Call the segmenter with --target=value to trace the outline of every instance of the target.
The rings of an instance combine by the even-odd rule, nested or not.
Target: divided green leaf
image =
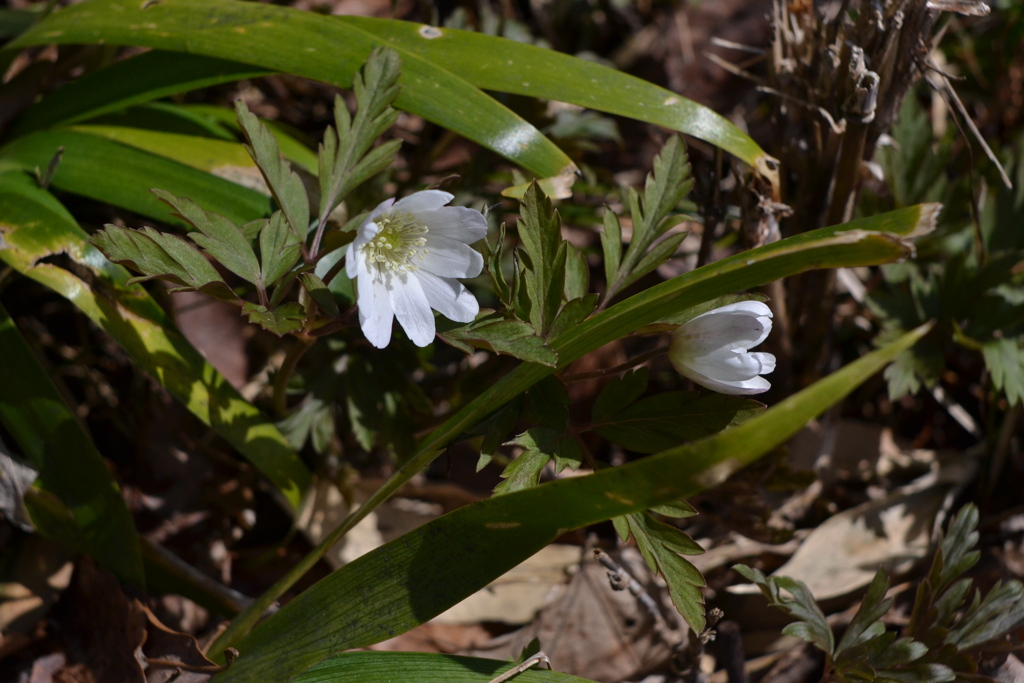
[[[518,222],[519,237],[523,246],[526,292],[529,303],[529,321],[542,337],[547,337],[563,300],[566,273],[567,244],[561,237],[560,220],[550,201],[534,181],[527,190],[521,205],[521,218]]]
[[[159,278],[179,285],[172,292],[192,289],[200,290],[225,301],[237,301],[237,297],[199,250],[180,237],[159,232],[150,227],[134,230],[108,224],[105,229],[96,233],[90,240],[111,261],[125,265],[143,274],[128,280],[128,284]]]
[[[648,512],[625,515],[612,520],[620,537],[624,542],[632,535],[646,562],[652,571],[660,572],[668,585],[672,601],[694,633],[701,633],[705,626],[704,598],[700,589],[707,584],[702,575],[683,555],[700,555],[705,551],[680,529],[657,520]]]
[[[299,259],[301,251],[302,242],[290,230],[283,213],[279,211],[271,215],[270,220],[264,221],[259,231],[259,246],[261,267],[260,276],[260,285],[265,288],[272,286],[286,274]]]
[[[390,107],[401,90],[397,83],[400,71],[400,59],[396,51],[386,48],[375,48],[361,71],[355,75],[353,85],[356,101],[357,111],[354,117],[350,116],[343,100],[337,96],[335,100],[335,130],[327,129],[320,150],[320,224],[324,223],[327,217],[352,189],[391,164],[400,144],[397,140],[387,142],[367,153],[374,141],[398,119],[398,112]]]
[[[258,324],[265,329],[279,336],[298,331],[302,328],[305,318],[302,306],[298,303],[288,303],[275,308],[271,308],[250,302],[245,302],[242,307],[251,322]]]
[[[533,327],[528,323],[501,319],[497,314],[480,318],[468,324],[443,331],[439,331],[439,335],[453,346],[469,353],[475,348],[485,349],[498,354],[507,354],[525,361],[553,367],[557,364],[557,354],[548,346],[546,341],[537,335]]]
[[[186,198],[179,198],[164,190],[152,189],[153,194],[176,210],[177,215],[195,228],[196,232],[189,233],[189,237],[212,257],[233,273],[254,284],[259,281],[260,266],[252,246],[239,227],[226,218],[215,213],[205,211],[196,202]]]
[[[556,474],[567,467],[574,470],[581,466],[583,455],[581,448],[573,436],[553,428],[541,426],[529,429],[504,445],[521,447],[525,450],[513,461],[509,464],[501,475],[504,480],[494,488],[495,496],[536,486],[539,482],[542,471],[549,461],[554,460]]]
[[[243,100],[237,99],[235,105],[238,121],[248,142],[246,149],[260,169],[277,203],[287,220],[293,238],[300,243],[304,241],[309,225],[309,200],[302,180],[282,157],[276,137],[248,109]]]

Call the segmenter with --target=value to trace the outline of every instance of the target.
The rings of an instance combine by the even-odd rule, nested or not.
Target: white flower
[[[454,195],[436,189],[415,193],[396,202],[393,198],[383,202],[374,209],[360,227],[346,254],[346,272],[356,283],[360,325],[367,339],[377,348],[385,348],[391,339],[392,322],[395,317],[411,340],[418,346],[427,346],[435,336],[434,309],[455,322],[471,322],[479,312],[478,300],[455,278],[470,278],[479,275],[483,266],[483,257],[468,245],[481,239],[486,235],[486,221],[479,211],[463,207],[445,207]]]
[[[759,375],[771,373],[775,368],[775,357],[769,353],[747,351],[766,340],[772,326],[772,313],[765,304],[757,301],[744,301],[718,308],[698,316],[680,326],[673,333],[669,353],[670,362],[678,372],[704,387],[724,394],[743,395],[762,393],[770,389],[770,383]]]

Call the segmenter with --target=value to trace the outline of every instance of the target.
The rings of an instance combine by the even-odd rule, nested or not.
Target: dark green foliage
[[[623,255],[619,219],[608,211],[605,215],[602,247],[605,259],[605,275],[608,289],[606,295],[607,300],[669,259],[686,236],[681,233],[657,242],[677,221],[671,215],[693,185],[685,146],[679,137],[673,135],[666,143],[654,161],[653,171],[647,178],[642,199],[635,189],[630,188],[627,194],[633,229],[632,240]]]
[[[671,391],[640,399],[646,388],[648,372],[645,367],[610,381],[599,396],[593,409],[592,422],[587,428],[595,431],[603,437],[628,449],[642,453],[652,453],[678,446],[683,442],[704,437],[740,423],[763,412],[766,406],[754,400],[718,394],[701,395],[695,392]]]
[[[672,602],[695,633],[701,633],[706,623],[703,595],[699,589],[707,584],[702,575],[683,555],[695,555],[704,553],[703,549],[678,528],[656,520],[649,512],[632,514],[612,519],[616,529],[623,542],[632,536],[651,571],[660,572],[668,585]]]
[[[496,315],[483,316],[472,323],[443,331],[443,321],[438,321],[439,335],[452,345],[469,353],[475,348],[481,348],[500,354],[507,354],[526,361],[555,367],[558,355],[549,347],[544,339],[536,335],[534,329],[529,323],[513,320],[506,320]]]
[[[876,574],[856,614],[837,646],[824,615],[803,583],[786,577],[766,577],[759,570],[739,565],[734,569],[759,586],[769,603],[797,619],[782,632],[805,639],[827,655],[827,668],[838,681],[890,681],[924,683],[960,680],[977,672],[979,659],[987,652],[998,652],[1008,645],[1006,636],[1024,625],[1024,586],[1018,581],[999,583],[984,597],[977,590],[969,605],[965,601],[971,587],[970,579],[959,577],[977,562],[980,553],[976,552],[978,512],[974,505],[967,505],[953,519],[937,550],[929,572],[918,588],[911,617],[902,637],[887,629],[881,618],[892,608],[893,600],[885,596],[890,584],[882,569]]]
[[[567,244],[561,237],[559,218],[550,201],[536,183],[531,183],[524,198],[521,211],[522,216],[518,224],[518,233],[523,246],[520,256],[525,266],[524,276],[528,307],[523,313],[542,337],[546,337],[563,301],[566,272]]]
[[[320,151],[320,202],[319,211],[321,227],[330,213],[351,190],[391,164],[400,144],[396,139],[371,150],[371,146],[397,119],[399,113],[390,107],[400,91],[398,80],[401,60],[395,51],[378,47],[371,55],[362,71],[355,76],[353,85],[358,112],[351,118],[340,96],[335,99],[335,130],[327,129]]]

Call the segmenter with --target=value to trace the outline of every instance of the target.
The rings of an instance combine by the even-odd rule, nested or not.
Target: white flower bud
[[[747,395],[762,393],[770,389],[770,383],[760,375],[771,373],[775,368],[775,357],[769,353],[747,351],[766,340],[772,326],[772,313],[765,304],[757,301],[743,301],[715,309],[694,318],[677,328],[672,336],[669,357],[674,368],[681,374],[707,388],[724,394]]]

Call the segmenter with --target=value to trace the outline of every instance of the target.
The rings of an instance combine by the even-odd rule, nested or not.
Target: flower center
[[[389,212],[375,219],[380,231],[362,248],[371,264],[376,264],[379,271],[411,272],[419,267],[412,261],[422,258],[428,251],[423,248],[426,243],[427,226],[418,222],[411,213]]]

